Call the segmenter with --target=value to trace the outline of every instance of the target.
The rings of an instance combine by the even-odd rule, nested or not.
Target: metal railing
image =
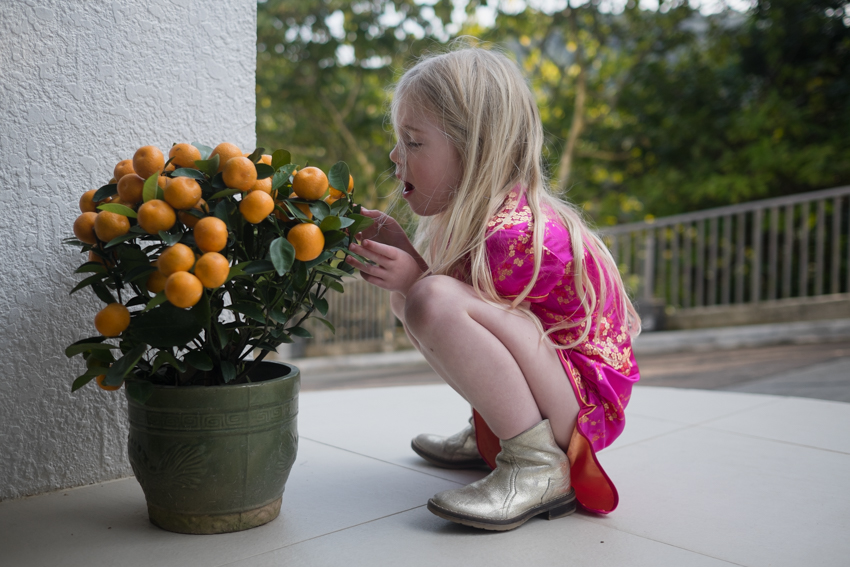
[[[308,328],[314,336],[305,345],[306,356],[370,352],[393,351],[404,338],[404,330],[397,327],[395,318],[390,307],[390,293],[368,283],[357,276],[344,278],[344,293],[331,292],[326,295],[329,304],[328,319],[335,327],[335,334],[321,322],[309,320]]]
[[[694,308],[754,303],[787,298],[801,298],[850,292],[850,186],[741,204],[607,228],[600,231],[617,262],[632,295],[640,302],[662,302],[681,311]],[[314,322],[310,328],[315,337],[305,344],[305,355],[319,355],[390,351],[405,345],[404,332],[397,324],[389,306],[389,293],[367,283],[357,276],[345,280],[345,294],[329,293],[329,320],[337,327],[334,335],[324,325]]]
[[[618,264],[628,287],[639,302],[656,300],[680,309],[751,303],[769,300],[809,297],[850,292],[850,186],[847,186],[718,208],[607,228],[600,231]]]

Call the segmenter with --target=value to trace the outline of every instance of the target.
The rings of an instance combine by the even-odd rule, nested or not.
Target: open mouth
[[[408,182],[404,182],[403,195],[403,196],[407,196],[415,190],[415,188],[412,184]]]

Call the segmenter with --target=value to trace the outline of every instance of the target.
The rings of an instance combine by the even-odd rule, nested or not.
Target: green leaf
[[[227,201],[223,200],[218,202],[213,212],[214,216],[215,216],[221,220],[227,225],[228,229],[230,229],[229,216],[227,205]]]
[[[196,167],[208,177],[213,178],[218,170],[220,160],[220,156],[217,154],[210,159],[196,160],[195,163]]]
[[[291,334],[303,338],[308,339],[313,338],[313,335],[306,329],[302,327],[294,327],[286,330]]]
[[[326,265],[316,265],[316,270],[322,273],[333,276],[342,277],[349,275],[348,273],[334,267]]]
[[[76,378],[72,384],[71,392],[75,392],[87,384],[97,376],[100,372],[96,373],[92,373],[89,371],[84,374]]]
[[[313,299],[313,303],[319,313],[323,316],[327,316],[328,308],[329,308],[328,301],[323,298],[317,297]]]
[[[107,276],[104,274],[95,274],[84,279],[80,282],[70,291],[69,295],[71,295],[87,286],[92,285],[101,281]]]
[[[185,233],[179,232],[172,233],[165,231],[159,231],[158,235],[167,246],[172,246],[180,241]]]
[[[172,177],[187,177],[192,178],[198,180],[205,180],[206,176],[200,171],[196,169],[192,168],[179,168],[172,172]]]
[[[205,329],[209,329],[211,320],[211,312],[209,294],[204,292],[196,305],[191,308],[190,311],[195,317],[199,324]]]
[[[270,244],[270,252],[271,260],[278,275],[282,276],[290,270],[295,259],[295,251],[292,245],[283,237],[279,237]]]
[[[322,283],[331,289],[340,293],[344,293],[344,289],[343,285],[339,282],[328,278],[323,278]]]
[[[124,242],[138,238],[139,234],[134,232],[129,232],[129,233],[116,237],[109,241],[103,248],[110,248]]]
[[[183,360],[184,362],[201,371],[209,371],[213,369],[214,365],[212,359],[206,354],[200,351],[190,351],[184,355]]]
[[[213,150],[213,149],[205,145],[198,142],[192,142],[191,145],[197,148],[201,155],[202,160],[208,159]]]
[[[289,318],[284,311],[278,309],[274,309],[269,311],[269,317],[274,321],[279,324],[286,324],[289,320]]]
[[[328,177],[330,186],[337,190],[347,194],[347,190],[349,181],[349,168],[345,162],[340,161],[333,165],[329,171]]]
[[[146,278],[153,272],[157,270],[157,268],[153,266],[149,265],[139,265],[141,266],[136,266],[128,271],[124,277],[124,282],[132,282]]]
[[[262,157],[265,150],[266,149],[262,147],[258,147],[247,157],[256,165]]]
[[[178,370],[181,373],[186,372],[187,368],[185,364],[177,359],[169,350],[160,350],[155,357],[153,366],[151,372],[153,375],[162,366],[167,363]]]
[[[275,174],[275,170],[271,166],[264,163],[257,163],[256,168],[258,176],[258,180],[261,179],[265,179],[271,177]]]
[[[288,164],[291,163],[291,155],[289,151],[280,149],[274,151],[272,155],[272,166],[275,171]]]
[[[115,298],[105,285],[101,282],[96,282],[92,284],[92,289],[98,298],[104,303],[109,304],[116,302]]]
[[[370,218],[363,215],[353,213],[348,217],[356,221],[349,227],[349,232],[351,235],[355,235],[373,224],[374,220]]]
[[[324,249],[329,250],[334,248],[338,246],[344,242],[348,238],[347,234],[341,231],[330,231],[324,233],[325,240]]]
[[[129,380],[126,385],[127,395],[134,401],[140,404],[145,404],[152,394],[153,394],[154,388],[153,384],[144,380]]]
[[[101,264],[97,262],[86,262],[74,271],[74,273],[89,273],[106,274],[107,272],[106,268]]]
[[[143,312],[147,312],[167,301],[167,298],[164,291],[160,291],[149,301],[143,311]]]
[[[216,321],[213,324],[215,333],[219,341],[220,348],[225,348],[229,342],[228,332],[220,322]]]
[[[129,336],[134,339],[158,348],[179,347],[185,346],[199,335],[202,329],[196,318],[190,311],[177,308],[169,303],[165,303],[149,311],[144,312],[135,318],[128,330]]]
[[[322,323],[334,334],[335,334],[335,326],[329,321],[323,318],[319,317],[313,317],[312,319],[318,321]]]
[[[121,384],[126,376],[136,365],[149,347],[145,344],[139,344],[115,362],[109,369],[103,382],[105,385],[116,386]]]
[[[215,174],[209,184],[215,189],[223,190],[228,188],[223,179],[223,174],[219,172]]]
[[[143,186],[143,200],[145,203],[151,200],[161,198],[158,196],[161,191],[158,185],[158,174],[153,174],[146,180]]]
[[[243,273],[251,275],[256,274],[273,271],[275,270],[275,266],[273,262],[268,260],[256,260],[247,264],[243,269]]]
[[[93,202],[98,202],[117,194],[117,183],[112,184],[108,184],[101,187],[96,191],[92,198]]]
[[[310,269],[320,264],[333,257],[334,255],[332,252],[325,250],[322,254],[315,259],[311,261],[303,263],[306,269]]]
[[[237,373],[235,365],[229,361],[223,359],[220,364],[220,368],[222,373],[222,377],[225,383],[228,383],[234,379],[235,379]]]
[[[122,215],[126,217],[133,218],[137,218],[137,214],[133,209],[122,204],[107,203],[97,206],[98,209]]]
[[[243,314],[262,323],[266,323],[266,318],[261,307],[256,304],[247,302],[236,302],[226,308]]]
[[[345,198],[340,198],[333,203],[330,208],[330,213],[331,215],[343,217],[343,213],[347,211],[349,204],[348,200]]]
[[[316,220],[321,221],[330,214],[330,206],[322,200],[315,201],[309,201],[309,207],[314,216]]]
[[[69,346],[65,350],[66,357],[70,358],[76,355],[88,351],[117,349],[120,347],[107,343],[99,342],[87,342],[83,343],[75,343]],[[98,338],[103,341],[104,337],[94,337],[86,340],[91,341]]]
[[[274,174],[272,182],[272,191],[278,191],[289,182],[291,176],[291,172],[289,167],[284,167],[283,169],[279,170]]]
[[[335,216],[326,216],[321,222],[319,226],[322,232],[326,232],[334,230],[338,230],[342,227],[342,223],[340,218]],[[345,219],[346,221],[350,221],[349,225],[354,222],[352,219]]]
[[[282,201],[282,202],[282,203],[290,213],[296,218],[305,221],[310,222],[307,216],[291,202],[288,200]]]
[[[209,199],[211,201],[230,196],[236,194],[241,193],[241,191],[237,189],[231,189],[229,188],[224,190],[219,191],[212,195]]]

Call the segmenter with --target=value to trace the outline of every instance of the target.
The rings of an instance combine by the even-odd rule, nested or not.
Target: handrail
[[[840,186],[840,187],[785,196],[720,207],[658,218],[652,220],[623,224],[607,227],[598,227],[598,232],[605,234],[621,234],[649,228],[656,228],[735,214],[786,206],[826,199],[850,194],[850,186]]]

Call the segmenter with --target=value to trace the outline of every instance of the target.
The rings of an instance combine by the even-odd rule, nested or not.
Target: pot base
[[[260,526],[273,520],[279,515],[282,498],[280,497],[268,504],[252,510],[228,514],[207,515],[203,514],[185,514],[171,511],[148,503],[148,510],[151,523],[163,529],[174,532],[189,534],[215,534],[241,531]]]

